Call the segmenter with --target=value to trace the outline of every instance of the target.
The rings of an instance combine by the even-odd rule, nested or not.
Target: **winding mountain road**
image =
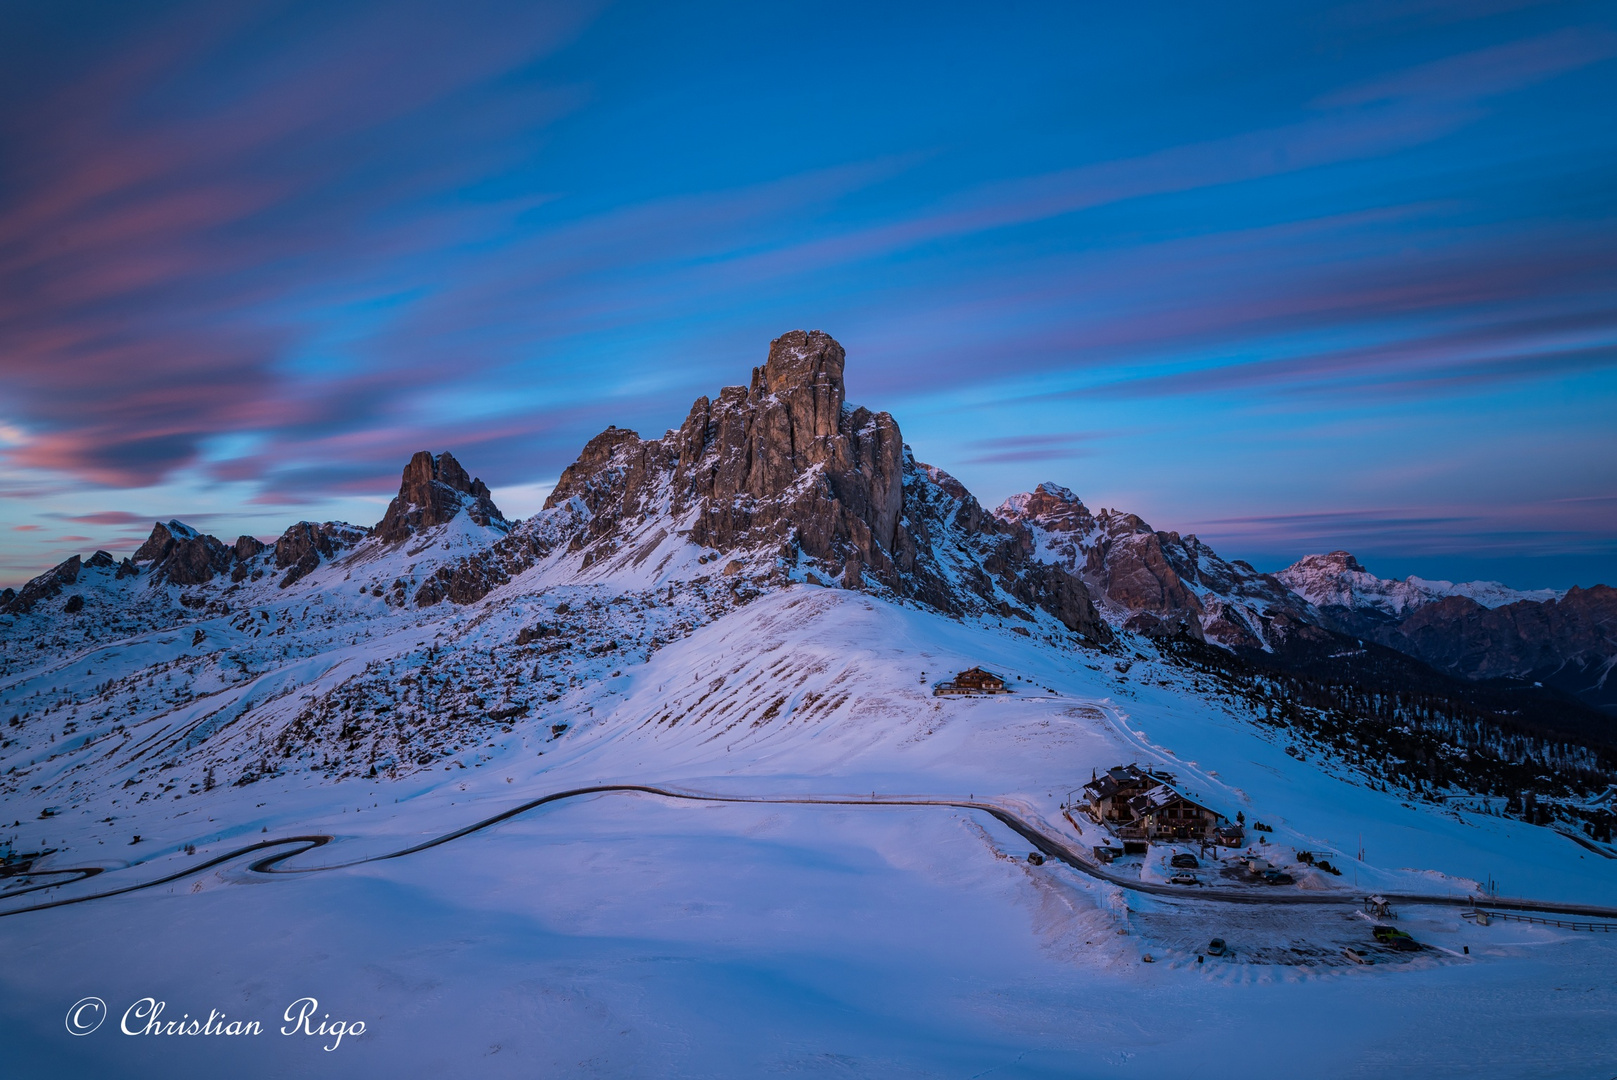
[[[108,890],[0,911],[0,918],[97,900],[172,883],[250,854],[274,851],[247,864],[250,872],[265,874],[309,874],[341,869],[408,856],[460,839],[549,804],[592,795],[630,793],[698,802],[841,806],[876,808],[929,806],[969,810],[988,814],[1027,840],[1035,849],[1093,878],[1133,892],[1193,901],[1213,901],[1252,905],[1337,905],[1357,903],[1357,896],[1343,891],[1299,892],[1264,889],[1195,888],[1147,882],[1117,874],[1085,857],[1081,850],[1000,804],[981,800],[824,796],[747,796],[706,793],[639,784],[600,784],[564,790],[527,801],[463,827],[397,851],[318,867],[283,866],[289,860],[333,842],[333,836],[322,834],[298,835],[258,841],[209,858],[163,877]],[[1482,902],[1490,908],[1617,919],[1617,907],[1572,904],[1526,899],[1388,892],[1387,899],[1400,903],[1470,908]],[[65,884],[51,881],[0,895],[0,902],[22,894]],[[101,873],[104,867],[84,867],[52,873],[80,873],[85,878]]]

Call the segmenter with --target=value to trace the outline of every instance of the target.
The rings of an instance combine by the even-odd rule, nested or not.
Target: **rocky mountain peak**
[[[771,395],[786,405],[794,444],[806,452],[819,440],[834,438],[838,434],[845,398],[845,352],[842,346],[822,331],[791,331],[772,341],[765,365],[753,370],[751,394],[756,401]]]
[[[1372,608],[1389,615],[1401,615],[1447,594],[1453,587],[1448,583],[1441,583],[1451,589],[1429,589],[1412,579],[1382,579],[1370,572],[1349,552],[1338,550],[1327,553],[1305,556],[1275,576],[1294,592],[1320,607]]]
[[[799,573],[856,587],[883,588],[952,611],[1041,606],[1069,628],[1096,639],[1107,635],[1081,582],[1053,565],[1034,566],[1014,529],[987,514],[954,478],[913,461],[891,414],[848,405],[845,399],[845,351],[829,334],[798,330],[776,338],[748,386],[725,386],[715,398],[698,397],[679,429],[654,440],[641,440],[635,433],[612,427],[590,441],[547,499],[546,511],[580,506],[587,521],[568,543],[590,560],[606,559],[628,544],[649,545],[676,529],[700,546],[743,555],[775,577]]]
[[[765,364],[754,369],[751,387],[725,387],[716,398],[698,397],[680,428],[659,440],[642,441],[634,432],[611,427],[590,441],[576,462],[565,471],[545,504],[548,510],[577,497],[594,515],[607,514],[594,529],[603,536],[623,511],[642,512],[654,490],[665,490],[675,515],[703,506],[690,531],[694,542],[719,549],[795,542],[810,556],[843,565],[851,558],[886,572],[902,507],[902,440],[897,424],[889,414],[845,408],[844,349],[823,331],[793,331],[773,341]]]
[[[28,613],[38,602],[58,595],[64,587],[74,584],[78,579],[82,566],[81,556],[75,555],[50,570],[27,582],[20,591],[13,593],[10,589],[0,610],[6,613]]]
[[[136,551],[132,557],[134,562],[160,562],[168,556],[177,542],[194,539],[199,535],[198,531],[177,520],[171,520],[166,523],[156,521],[148,538]]]
[[[1326,553],[1305,556],[1287,570],[1311,571],[1318,573],[1368,573],[1367,569],[1350,552],[1343,550],[1337,550]]]
[[[1086,535],[1095,528],[1095,518],[1074,492],[1058,484],[1046,482],[1040,484],[1031,492],[1012,495],[994,510],[995,516],[1008,521],[1016,521],[1034,524],[1052,534],[1074,534]]]
[[[436,455],[421,450],[414,455],[403,471],[399,492],[375,530],[375,535],[387,543],[399,543],[419,530],[447,523],[463,510],[477,525],[508,529],[509,525],[493,502],[488,487],[479,479],[473,479],[449,452]]]
[[[1518,590],[1495,581],[1472,581],[1457,583],[1447,580],[1431,580],[1412,575],[1401,579],[1383,579],[1370,572],[1350,553],[1338,550],[1326,554],[1305,556],[1276,576],[1296,592],[1318,605],[1379,611],[1387,615],[1400,616],[1447,597],[1466,597],[1487,610],[1526,601],[1547,602],[1563,597],[1563,591],[1554,589]]]
[[[154,579],[180,585],[193,585],[211,581],[215,575],[230,570],[236,557],[236,550],[226,546],[213,536],[203,533],[177,520],[155,523],[147,539],[132,556],[131,565],[150,562]]]

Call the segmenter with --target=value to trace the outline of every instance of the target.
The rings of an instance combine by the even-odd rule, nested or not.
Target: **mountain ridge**
[[[507,521],[483,481],[472,477],[450,452],[417,452],[403,470],[398,492],[376,526],[297,521],[270,545],[246,535],[229,544],[175,520],[155,523],[147,541],[120,563],[104,552],[72,558],[0,597],[0,612],[17,617],[75,602],[81,573],[195,590],[227,578],[236,587],[272,574],[277,589],[288,589],[325,567],[380,564],[394,548],[407,551],[408,573],[395,574],[383,592],[394,606],[471,605],[558,552],[577,557],[579,572],[639,566],[655,554],[666,567],[681,543],[724,565],[732,595],[801,581],[880,593],[945,612],[1003,619],[1031,634],[1043,618],[1088,646],[1104,645],[1118,632],[1160,639],[1181,635],[1230,649],[1274,650],[1297,634],[1335,633],[1388,645],[1463,679],[1512,678],[1556,686],[1606,710],[1617,708],[1617,604],[1610,589],[1520,592],[1494,583],[1379,579],[1346,550],[1310,555],[1273,574],[1222,556],[1193,534],[1156,530],[1137,515],[1109,508],[1092,513],[1070,489],[1048,481],[987,511],[958,479],[915,458],[892,415],[846,401],[844,349],[828,333],[798,330],[777,337],[748,382],[696,399],[681,425],[652,440],[613,425],[588,441],[533,518]],[[457,538],[430,554],[415,539],[452,526]],[[181,604],[221,604],[192,595]]]

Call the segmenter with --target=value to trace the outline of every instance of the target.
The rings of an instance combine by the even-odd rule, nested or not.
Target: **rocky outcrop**
[[[284,589],[318,568],[323,558],[329,560],[344,550],[352,547],[370,535],[370,530],[343,522],[328,522],[317,524],[301,520],[286,530],[274,545],[274,560],[276,568],[285,571],[278,585]]]
[[[901,593],[952,615],[986,611],[1006,617],[1029,618],[1026,608],[1042,609],[1090,642],[1101,643],[1112,637],[1082,580],[1063,567],[1031,557],[1032,542],[1024,530],[988,514],[964,485],[939,468],[915,462],[906,449],[904,480],[904,513],[896,533],[894,559],[900,575]]]
[[[472,478],[449,452],[434,455],[425,450],[415,454],[404,470],[399,492],[374,530],[374,535],[384,543],[397,544],[421,530],[448,523],[463,511],[478,525],[507,530],[510,526],[492,500],[489,490],[482,480]]]
[[[153,581],[185,586],[203,584],[235,567],[238,572],[231,574],[235,580],[242,580],[241,564],[263,551],[263,545],[250,537],[240,537],[234,546],[227,546],[211,535],[203,534],[179,521],[173,520],[166,523],[156,522],[148,538],[126,563],[119,567],[116,576],[120,578],[137,573],[139,564],[149,563]],[[98,551],[97,556],[106,555],[106,566],[112,566],[111,556]],[[89,565],[100,565],[93,556]]]
[[[487,548],[451,563],[438,566],[418,587],[413,600],[419,606],[430,606],[446,599],[458,604],[474,603],[534,565],[541,559],[571,542],[576,543],[586,532],[591,515],[575,500],[561,507],[546,511],[513,528],[511,532]]]
[[[843,347],[821,331],[793,331],[772,342],[765,363],[753,371],[750,386],[726,387],[715,398],[699,397],[678,430],[652,441],[615,426],[592,439],[562,476],[546,503],[547,512],[573,506],[585,524],[569,541],[572,550],[585,552],[585,563],[613,554],[627,530],[657,514],[685,524],[692,542],[722,552],[771,552],[782,580],[801,565],[843,586],[884,590],[951,612],[1000,611],[1018,604],[1046,610],[1070,629],[1096,641],[1108,636],[1082,582],[1063,568],[1038,563],[1013,528],[987,514],[956,480],[912,460],[892,416],[846,403]]]
[[[57,596],[64,588],[77,582],[83,565],[80,556],[75,555],[50,570],[29,581],[4,604],[4,612],[18,614],[30,612],[40,602]]]
[[[234,562],[231,568],[231,581],[236,582],[245,581],[254,570],[252,563],[269,547],[256,538],[248,535],[240,535],[232,547]]]
[[[1241,561],[1227,561],[1193,535],[1155,531],[1137,515],[1107,509],[1093,515],[1070,489],[1046,482],[1031,492],[1010,497],[995,510],[995,517],[1026,530],[1028,549],[1039,559],[1048,560],[1080,576],[1118,625],[1149,636],[1187,635],[1229,646],[1266,648],[1310,619],[1309,607],[1274,578]]]
[[[177,542],[194,538],[199,534],[193,529],[175,519],[166,523],[156,522],[148,538],[131,557],[135,563],[151,562],[156,563],[160,562],[168,556]]]
[[[1137,515],[1104,510],[1097,520],[1098,529],[1095,543],[1089,548],[1083,575],[1098,584],[1105,597],[1130,612],[1149,614],[1162,625],[1185,628],[1195,637],[1202,637],[1199,619],[1203,609],[1197,595],[1187,587],[1163,552],[1162,538]]]
[[[642,441],[634,431],[612,427],[590,441],[576,462],[564,472],[546,504],[548,510],[575,499],[591,516],[590,530],[581,543],[596,543],[618,530],[621,520],[648,512],[657,500],[666,496],[668,513],[677,518],[699,510],[688,531],[693,542],[722,551],[771,545],[799,553],[843,574],[850,563],[869,568],[883,581],[895,580],[891,554],[903,503],[902,440],[893,417],[845,404],[844,349],[824,332],[793,331],[772,342],[765,364],[753,370],[750,387],[726,387],[716,399],[698,398],[678,431],[657,440]]]
[[[195,585],[211,581],[215,575],[229,570],[235,552],[210,535],[201,534],[176,541],[167,555],[155,569],[154,576],[157,580],[179,585]]]

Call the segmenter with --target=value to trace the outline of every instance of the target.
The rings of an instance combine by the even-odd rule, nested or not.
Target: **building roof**
[[[1173,779],[1169,774],[1157,774],[1131,763],[1127,765],[1114,766],[1085,785],[1083,790],[1090,793],[1093,798],[1099,799],[1113,796],[1122,790],[1157,785]]]
[[[1130,800],[1130,810],[1140,816],[1176,802],[1181,802],[1212,813],[1211,809],[1190,798],[1169,785],[1159,783]]]

